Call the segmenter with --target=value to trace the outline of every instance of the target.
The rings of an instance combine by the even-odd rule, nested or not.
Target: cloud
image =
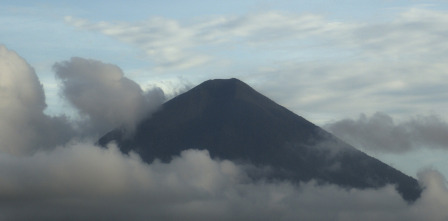
[[[438,116],[431,115],[429,116],[419,116],[403,122],[396,123],[392,117],[384,113],[379,112],[369,117],[363,114],[356,120],[350,119],[345,119],[326,125],[325,128],[337,136],[355,146],[378,152],[401,153],[415,149],[422,148],[431,148],[448,149],[448,124]]]
[[[38,79],[32,68],[15,53],[2,46],[0,50],[0,83],[1,107],[0,130],[0,220],[55,220],[68,219],[97,220],[101,219],[116,220],[180,220],[337,220],[447,220],[448,193],[445,180],[437,171],[424,171],[418,176],[426,188],[420,199],[410,205],[402,199],[393,186],[365,190],[341,188],[334,185],[318,185],[313,181],[296,185],[288,182],[252,180],[248,174],[253,167],[224,160],[212,159],[207,151],[186,150],[166,164],[158,160],[146,165],[136,153],[124,154],[113,144],[104,149],[90,143],[72,141],[64,145],[54,146],[64,142],[58,138],[72,137],[75,133],[63,117],[49,117],[42,113],[45,108],[45,97]],[[146,108],[147,96],[135,83],[126,78],[118,67],[97,61],[78,58],[74,58],[69,61],[57,63],[55,69],[63,87],[62,94],[98,127],[120,123],[131,124],[140,117],[139,110]],[[108,109],[117,108],[118,112],[107,115]],[[116,101],[120,105],[114,106],[109,99]],[[33,154],[20,154],[27,151]],[[107,116],[98,116],[101,112]],[[131,116],[120,115],[126,113]]]
[[[73,130],[64,116],[54,117],[47,116],[43,112],[46,107],[44,91],[34,70],[26,61],[13,51],[8,50],[5,46],[0,45],[0,95],[1,99],[0,106],[0,151],[15,154],[28,154],[40,149],[48,149],[67,142],[71,138]]]
[[[434,64],[434,66],[417,62],[407,67],[395,64],[376,64],[365,62],[348,63],[324,62],[291,63],[287,62],[280,67],[262,68],[255,74],[246,77],[253,87],[278,103],[318,125],[323,125],[329,122],[357,115],[361,112],[371,113],[377,111],[392,113],[398,115],[416,115],[436,111],[440,113],[448,109],[448,105],[444,101],[448,98],[448,94],[443,91],[443,82],[439,77],[445,73],[442,67],[448,68],[447,64]],[[428,78],[422,78],[420,73],[424,73]]]
[[[447,55],[448,47],[445,43],[445,37],[448,32],[448,12],[415,7],[397,11],[392,15],[389,10],[388,18],[361,22],[357,21],[337,20],[316,14],[298,14],[279,11],[265,11],[240,15],[225,15],[184,21],[168,18],[158,17],[138,22],[95,22],[72,17],[65,18],[67,23],[80,29],[104,34],[143,50],[155,64],[156,68],[179,68],[206,67],[211,69],[210,73],[218,72],[217,77],[230,76],[226,73],[238,73],[238,77],[254,83],[260,91],[296,112],[303,114],[314,122],[321,123],[336,119],[374,110],[405,114],[426,113],[432,110],[436,110],[442,113],[448,111],[446,102],[448,95],[445,90],[444,79],[448,65],[443,59]],[[202,57],[207,58],[198,63],[187,59],[201,61]],[[320,111],[316,117],[316,109]]]
[[[443,220],[448,218],[448,212],[442,212],[441,208],[447,208],[448,204],[448,190],[447,185],[448,183],[445,177],[442,176],[438,171],[434,170],[425,170],[418,174],[420,180],[425,186],[426,190],[422,197],[416,204],[412,211],[415,218],[421,219],[425,219],[425,213],[435,220]],[[426,212],[421,213],[425,210]]]
[[[147,20],[133,23],[125,22],[94,22],[69,16],[64,19],[67,23],[80,29],[99,32],[143,49],[159,66],[172,66],[176,68],[189,68],[194,66],[201,65],[210,60],[213,55],[202,49],[206,46],[212,47],[221,46],[242,47],[247,46],[266,49],[270,51],[281,48],[288,53],[297,54],[298,48],[312,56],[313,52],[307,49],[320,50],[337,49],[336,58],[356,55],[364,59],[381,60],[419,59],[428,60],[435,59],[441,62],[440,55],[445,55],[448,49],[444,42],[444,37],[448,31],[446,27],[448,22],[448,16],[446,12],[414,7],[402,11],[394,15],[390,20],[374,22],[363,22],[335,21],[317,14],[297,14],[278,11],[267,11],[236,16],[226,15],[200,19],[188,22],[160,17],[154,17]]]
[[[88,118],[86,124],[91,127],[90,134],[93,131],[100,135],[116,127],[124,127],[129,130],[132,131],[138,122],[142,119],[149,116],[150,112],[159,107],[164,100],[164,95],[162,90],[156,87],[148,91],[144,92],[137,83],[125,77],[122,70],[115,65],[110,64],[106,64],[100,61],[75,57],[67,61],[59,62],[55,64],[53,68],[57,77],[61,83],[61,90],[62,94],[73,106],[79,110],[81,116]]]
[[[114,65],[103,63],[99,61],[80,58],[73,58],[69,61],[59,62],[53,66],[57,77],[61,83],[61,93],[80,113],[82,119],[70,119],[63,115],[59,116],[49,116],[44,113],[46,106],[44,90],[33,68],[22,58],[13,51],[8,50],[5,46],[0,46],[0,68],[1,72],[0,79],[0,95],[2,99],[0,103],[0,150],[5,152],[19,155],[30,154],[42,149],[48,150],[68,142],[72,138],[82,136],[94,137],[101,135],[117,127],[123,127],[132,132],[136,124],[161,105],[165,98],[162,90],[156,86],[143,91],[138,84],[124,76],[120,68]]]
[[[444,43],[444,37],[448,32],[446,26],[448,23],[448,13],[444,11],[431,10],[422,8],[411,8],[402,12],[392,21],[365,25],[353,31],[353,42],[363,49],[363,54],[368,57],[376,59],[394,60],[406,58],[428,60],[435,60],[440,61],[440,56],[446,55],[448,48]]]
[[[88,221],[106,218],[113,220],[131,219],[136,220],[156,219],[161,220],[208,220],[212,218],[220,220],[295,220],[299,219],[314,220],[401,220],[445,220],[448,216],[446,209],[448,192],[446,188],[446,180],[436,171],[427,171],[420,174],[421,181],[427,186],[422,198],[410,205],[403,201],[392,185],[376,190],[343,189],[333,185],[317,185],[313,182],[303,183],[298,186],[285,182],[277,182],[251,181],[246,174],[244,167],[229,161],[211,159],[207,151],[186,150],[166,164],[156,161],[151,164],[145,164],[136,154],[124,155],[113,145],[106,148],[100,148],[87,143],[75,143],[49,152],[40,152],[32,156],[21,157],[4,154],[0,154],[0,207],[0,218],[10,220],[26,220],[30,218],[45,220],[59,220],[65,217],[78,217]]]
[[[312,15],[302,15],[286,14],[278,12],[266,12],[239,16],[219,16],[188,23],[161,17],[156,17],[143,21],[134,23],[120,22],[113,23],[107,22],[91,22],[87,20],[67,16],[65,20],[68,24],[84,30],[99,32],[140,48],[149,56],[159,69],[186,69],[202,65],[212,61],[213,56],[200,48],[220,46],[224,49],[241,45],[265,46],[277,41],[326,35],[330,32],[336,35],[333,30],[338,29],[345,29],[350,25],[334,22],[328,22],[320,16]]]
[[[105,22],[95,23],[91,23],[86,20],[77,19],[72,17],[65,17],[66,22],[80,28],[94,31],[98,31],[106,35],[112,36],[123,42],[138,46],[144,50],[148,56],[158,64],[160,68],[171,67],[175,69],[181,69],[203,64],[209,60],[208,56],[194,53],[189,53],[188,49],[194,45],[195,31],[187,27],[183,27],[176,21],[159,17],[150,19],[150,20],[136,24],[122,23],[117,23],[113,24]]]

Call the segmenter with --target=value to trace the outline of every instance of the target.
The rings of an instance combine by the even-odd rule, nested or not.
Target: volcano
[[[108,133],[99,140],[100,145],[105,146],[112,141],[116,142],[121,151],[125,153],[132,151],[138,153],[145,162],[152,162],[155,158],[167,162],[174,156],[179,155],[181,151],[189,149],[207,150],[213,158],[225,159],[253,165],[257,168],[268,168],[262,173],[253,172],[251,176],[257,179],[261,178],[271,180],[286,180],[294,183],[305,182],[313,180],[320,184],[333,184],[348,188],[379,188],[389,184],[395,185],[397,190],[405,200],[411,202],[420,197],[422,190],[418,183],[415,179],[360,151],[310,122],[276,103],[253,89],[243,82],[237,79],[218,79],[207,81],[180,95],[163,104],[161,108],[139,124],[135,131],[131,134],[119,128]]]

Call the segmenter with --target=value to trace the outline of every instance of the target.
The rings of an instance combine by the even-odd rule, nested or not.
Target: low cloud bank
[[[146,220],[150,219],[163,220],[274,220],[360,220],[446,220],[448,216],[446,209],[448,205],[448,192],[445,179],[436,171],[424,171],[419,174],[419,179],[426,187],[421,198],[411,205],[405,203],[391,185],[375,190],[343,189],[333,185],[317,186],[314,182],[304,183],[298,186],[287,182],[250,181],[243,167],[230,161],[212,159],[207,151],[186,150],[166,164],[156,161],[151,164],[145,164],[136,154],[123,155],[113,144],[106,149],[87,143],[76,143],[65,147],[60,147],[50,152],[39,152],[32,156],[16,156],[5,154],[0,154],[0,218],[6,220],[26,220],[30,218],[44,220],[58,220],[69,217],[78,217],[84,220],[96,220],[106,218],[112,220]]]

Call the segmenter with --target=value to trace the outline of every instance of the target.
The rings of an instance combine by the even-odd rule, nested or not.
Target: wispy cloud
[[[124,23],[110,23],[106,22],[92,23],[88,21],[69,17],[65,17],[66,22],[80,28],[93,31],[97,31],[113,37],[142,49],[160,68],[164,68],[168,67],[176,69],[180,69],[187,68],[205,63],[209,59],[208,56],[189,52],[192,47],[196,46],[199,39],[195,39],[196,34],[194,28],[186,27],[181,26],[178,21],[162,18],[154,18],[147,21],[134,24]]]
[[[64,19],[67,23],[84,30],[100,32],[140,48],[145,51],[156,64],[162,68],[168,68],[183,69],[201,65],[207,62],[213,57],[213,53],[207,53],[207,47],[226,46],[234,47],[239,44],[257,46],[262,46],[284,40],[289,40],[330,35],[337,35],[337,30],[345,29],[350,25],[334,22],[327,22],[324,18],[314,15],[303,15],[285,14],[278,12],[268,12],[239,16],[228,16],[214,17],[191,23],[179,21],[167,18],[158,17],[136,23],[112,22],[93,22],[68,16]]]
[[[433,59],[447,53],[448,46],[444,45],[444,37],[447,33],[448,14],[444,12],[418,8],[411,8],[396,15],[394,20],[362,23],[358,22],[336,21],[314,14],[297,14],[275,11],[262,12],[237,16],[218,16],[192,21],[181,21],[168,18],[158,17],[135,23],[119,22],[94,22],[69,16],[64,19],[67,23],[81,29],[98,32],[111,36],[121,41],[129,43],[144,50],[155,62],[161,65],[173,64],[174,67],[188,67],[201,64],[214,54],[201,49],[215,45],[247,45],[264,48],[268,45],[290,44],[294,40],[296,47],[291,47],[287,53],[293,53],[303,45],[330,48],[344,54],[349,52],[355,55],[374,60],[391,59],[407,59],[418,58],[427,60],[429,54]],[[189,60],[184,60],[190,56]]]
[[[420,59],[428,61],[435,60],[440,62],[441,55],[446,55],[448,51],[448,46],[443,43],[448,30],[446,26],[448,23],[448,14],[444,11],[437,11],[419,8],[412,8],[399,14],[394,20],[386,22],[373,24],[366,24],[354,30],[352,41],[355,47],[359,47],[363,50],[363,54],[374,59],[386,59],[390,61],[406,59]]]

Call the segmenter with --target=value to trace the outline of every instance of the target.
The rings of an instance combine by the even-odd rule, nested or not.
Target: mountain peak
[[[232,86],[230,85],[237,86],[242,86],[249,87],[249,86],[240,80],[236,78],[231,78],[227,79],[212,79],[205,81],[197,86],[203,85],[204,87],[205,85],[210,86]]]
[[[175,108],[172,106],[183,106],[184,110],[190,114],[194,115],[200,113],[191,113],[195,111],[201,111],[205,108],[209,109],[216,109],[221,110],[219,116],[227,116],[231,114],[235,114],[232,116],[254,114],[256,117],[260,112],[275,118],[275,115],[285,115],[279,112],[286,112],[295,115],[295,114],[283,107],[277,104],[273,101],[255,90],[245,83],[235,78],[229,79],[218,79],[208,80],[191,89],[191,90],[172,99],[172,101],[166,103],[163,108],[168,109]]]
[[[104,146],[111,141],[115,141],[123,152],[133,151],[138,153],[144,161],[151,162],[157,158],[167,162],[174,156],[187,149],[207,149],[212,157],[249,163],[259,167],[268,167],[273,169],[271,173],[265,174],[265,178],[287,180],[298,182],[308,181],[312,179],[325,183],[331,183],[347,187],[360,188],[374,188],[381,187],[387,184],[396,184],[399,192],[408,200],[414,200],[420,196],[421,190],[416,180],[341,141],[329,133],[271,100],[253,89],[248,85],[237,79],[225,79],[209,80],[178,96],[165,103],[162,108],[140,124],[133,135],[129,137],[124,136],[120,130],[112,131],[99,140],[99,144]]]
[[[231,99],[248,99],[252,96],[263,96],[250,87],[250,86],[236,78],[232,78],[230,79],[218,79],[208,80],[200,84],[188,92],[193,96],[199,96],[196,98],[211,98],[220,100]]]

